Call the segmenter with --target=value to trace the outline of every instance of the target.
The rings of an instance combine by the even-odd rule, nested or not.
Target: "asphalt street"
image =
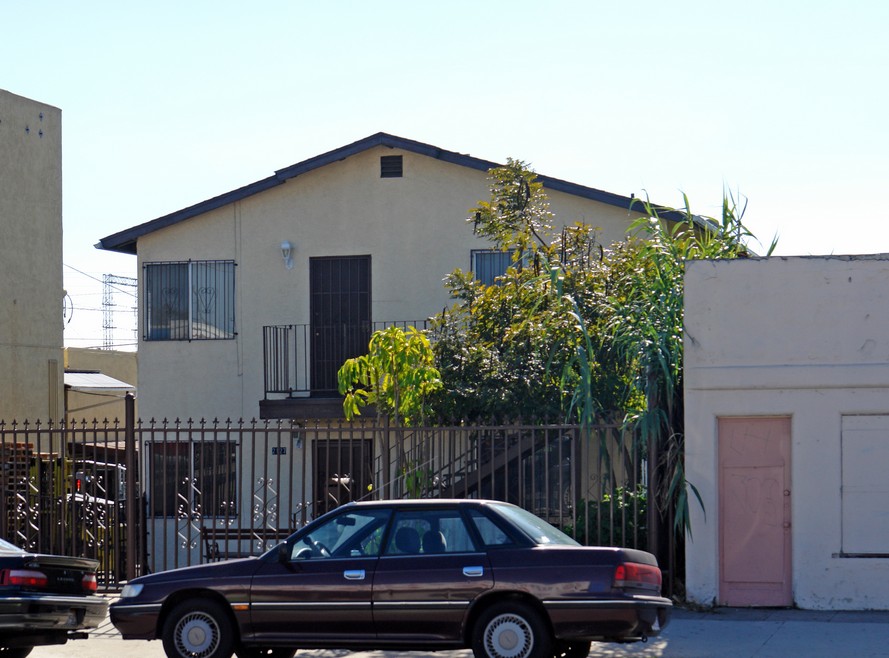
[[[818,612],[795,610],[740,609],[718,609],[700,612],[679,609],[674,611],[674,619],[661,635],[644,644],[594,644],[589,658],[610,658],[626,656],[649,658],[829,658],[883,658],[889,655],[889,612]],[[33,658],[163,658],[164,652],[160,641],[123,641],[107,621],[86,640],[77,640],[61,646],[36,648],[32,654]],[[396,652],[302,651],[297,655],[314,658],[470,658],[470,651],[422,652]]]

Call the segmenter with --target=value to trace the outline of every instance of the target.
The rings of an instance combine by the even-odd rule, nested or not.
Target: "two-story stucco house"
[[[154,559],[177,554],[186,562],[200,559],[197,537],[203,528],[253,524],[280,528],[356,497],[401,477],[387,443],[376,434],[338,433],[317,428],[316,420],[342,418],[342,406],[336,390],[336,372],[347,358],[365,353],[372,330],[390,325],[419,325],[452,303],[442,279],[458,267],[488,281],[506,269],[508,255],[492,251],[492,243],[475,236],[467,217],[478,201],[490,198],[488,171],[498,164],[381,132],[275,172],[267,178],[102,239],[98,248],[138,255],[140,322],[138,388],[141,419],[297,419],[304,429],[289,435],[251,435],[238,438],[156,432],[147,441],[167,441],[167,445],[149,445],[150,465],[142,480],[147,483],[149,548]],[[633,199],[540,175],[556,217],[566,224],[582,221],[598,228],[603,245],[623,238],[640,211],[633,207]],[[222,465],[212,472],[202,466],[206,461]],[[204,448],[192,443],[208,439]]]
[[[441,279],[457,267],[489,277],[506,269],[504,255],[491,252],[491,243],[476,237],[466,220],[470,208],[489,196],[488,170],[498,164],[381,132],[275,172],[267,178],[102,239],[98,248],[138,255],[140,295],[139,389],[141,418],[316,418],[342,415],[336,396],[336,372],[346,358],[365,352],[371,331],[393,323],[417,324],[451,304]],[[556,217],[564,223],[585,222],[599,228],[601,243],[622,239],[640,209],[631,209],[633,199],[540,175]]]

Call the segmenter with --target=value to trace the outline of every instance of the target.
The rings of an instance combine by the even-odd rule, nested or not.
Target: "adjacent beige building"
[[[64,349],[65,361],[65,399],[66,421],[77,424],[118,420],[124,422],[126,415],[124,399],[127,393],[136,393],[134,384],[137,380],[138,354],[134,352],[69,347]]]
[[[3,238],[0,242],[0,420],[59,420],[63,415],[63,331],[61,110],[0,89],[0,228]]]
[[[470,208],[490,196],[487,173],[496,163],[395,136],[380,133],[281,170],[260,181],[102,239],[99,248],[138,255],[140,296],[139,397],[141,418],[327,417],[342,414],[336,394],[336,371],[346,358],[365,352],[371,331],[389,324],[420,324],[452,303],[441,280],[457,267],[488,277],[505,269],[503,255],[491,252],[491,244],[475,236],[467,218]],[[557,219],[564,223],[585,222],[597,227],[603,244],[623,238],[637,213],[633,199],[541,175]]]
[[[889,479],[886,474],[889,463],[889,255],[776,258],[688,262],[685,280],[685,377],[686,475],[702,494],[704,509],[691,502],[692,537],[686,542],[687,596],[697,603],[743,606],[796,606],[809,609],[889,609]]]

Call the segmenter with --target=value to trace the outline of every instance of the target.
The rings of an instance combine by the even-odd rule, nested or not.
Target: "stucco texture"
[[[867,529],[885,554],[854,555],[848,548],[859,543],[849,528],[860,521],[860,505],[850,505],[849,492],[855,487],[871,494],[859,498],[865,506],[885,495],[884,486],[867,472],[850,472],[842,462],[861,453],[844,430],[844,419],[885,416],[889,406],[889,255],[759,258],[730,261],[698,261],[687,263],[685,282],[685,362],[686,474],[703,496],[704,510],[693,501],[691,509],[693,535],[686,544],[688,598],[704,605],[719,601],[720,564],[719,467],[717,419],[778,416],[791,418],[790,478],[786,495],[791,497],[792,588],[794,605],[809,609],[889,609],[889,528],[889,515],[874,514]],[[872,446],[880,446],[885,436],[872,436]]]
[[[236,340],[180,342],[140,341],[139,403],[143,417],[255,417],[264,394],[262,329],[265,325],[309,323],[309,260],[313,257],[369,255],[371,260],[371,315],[374,322],[421,321],[451,304],[442,279],[456,268],[471,269],[471,250],[491,248],[492,244],[475,236],[467,219],[474,204],[489,197],[487,173],[405,150],[377,146],[287,180],[283,184],[138,238],[139,264],[190,259],[233,259],[236,263]],[[550,193],[551,206],[561,224],[584,220],[600,229],[603,242],[623,237],[631,221],[628,211],[560,192]],[[403,178],[380,177],[381,155],[403,155]],[[280,245],[285,239],[293,245],[291,270],[284,266]]]
[[[0,216],[3,238],[0,242],[0,389],[0,419],[59,420],[62,412],[62,307],[63,295],[62,272],[62,183],[61,160],[61,111],[54,107],[0,90],[0,190]]]

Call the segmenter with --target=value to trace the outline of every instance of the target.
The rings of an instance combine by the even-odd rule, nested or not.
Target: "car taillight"
[[[662,575],[659,567],[648,565],[628,562],[618,565],[615,570],[614,581],[614,588],[637,588],[660,589],[662,581]]]
[[[47,586],[48,580],[47,576],[42,572],[31,570],[27,570],[7,569],[0,572],[0,584],[6,585],[26,587],[43,588]]]
[[[85,591],[92,592],[96,592],[98,587],[97,578],[96,573],[88,573],[83,576],[82,581],[82,586]]]

